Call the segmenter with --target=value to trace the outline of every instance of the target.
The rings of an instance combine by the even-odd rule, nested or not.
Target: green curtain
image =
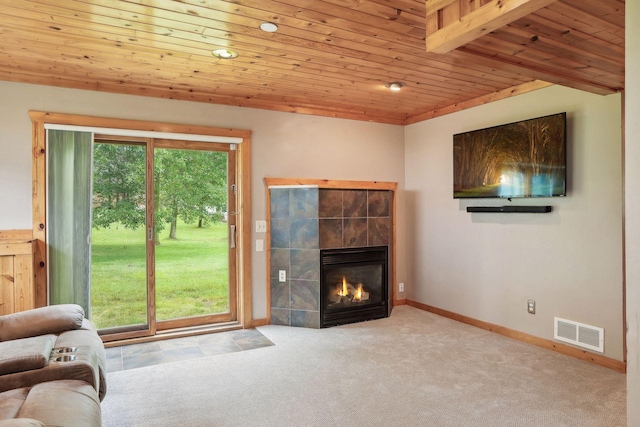
[[[92,148],[93,134],[89,132],[79,132],[55,130],[48,130],[47,139],[47,233],[49,268],[49,304],[73,303],[81,305],[85,309],[86,316],[90,316],[91,234],[92,157]]]

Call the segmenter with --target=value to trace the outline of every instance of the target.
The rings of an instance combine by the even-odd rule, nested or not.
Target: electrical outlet
[[[399,283],[398,290],[401,294],[402,293],[405,291],[404,287],[404,283]]]
[[[528,300],[527,303],[527,309],[528,313],[533,314],[535,314],[535,301],[533,300]]]
[[[257,239],[256,242],[256,252],[260,252],[264,251],[264,243],[263,239]]]
[[[279,270],[279,282],[286,282],[286,270]]]

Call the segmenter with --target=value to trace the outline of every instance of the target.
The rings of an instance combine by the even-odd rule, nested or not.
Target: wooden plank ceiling
[[[0,0],[0,80],[151,96],[397,124],[407,124],[556,83],[604,95],[624,89],[624,0],[560,0],[445,54],[427,53],[425,45],[426,31],[426,2],[422,0]],[[240,55],[234,59],[216,59],[210,52],[223,47],[235,50]],[[278,32],[266,33],[258,27],[265,21],[277,24]],[[389,91],[387,84],[400,81],[405,85],[399,92]],[[481,0],[461,0],[478,5]]]

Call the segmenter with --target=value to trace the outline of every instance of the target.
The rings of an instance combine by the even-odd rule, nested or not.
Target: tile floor
[[[274,345],[271,341],[255,329],[240,330],[223,332],[144,343],[106,348],[107,372],[112,372],[171,362],[186,360],[202,357],[249,350]]]

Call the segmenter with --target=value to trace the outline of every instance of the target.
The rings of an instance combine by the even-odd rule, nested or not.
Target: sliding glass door
[[[69,230],[62,239],[50,232],[50,257],[53,271],[69,271],[63,262],[76,259],[81,264],[64,277],[50,277],[51,296],[64,295],[52,302],[76,302],[84,297],[85,310],[101,332],[117,339],[154,334],[159,330],[237,320],[236,229],[236,174],[234,145],[224,144],[86,134],[81,144],[74,142],[72,131],[65,145],[51,135],[49,140],[61,149],[51,149],[48,211],[50,219],[48,230]],[[79,294],[78,298],[70,299],[69,292]],[[65,249],[59,256],[57,246]],[[73,196],[85,201],[80,204]]]

